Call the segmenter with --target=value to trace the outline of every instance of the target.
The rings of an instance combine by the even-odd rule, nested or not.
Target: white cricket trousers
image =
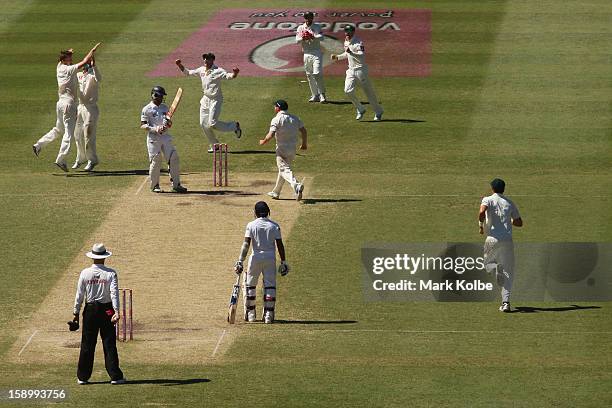
[[[376,114],[379,115],[383,113],[383,108],[379,103],[375,92],[369,80],[368,71],[364,68],[354,70],[350,69],[346,71],[345,87],[344,91],[345,93],[354,105],[358,112],[365,112],[365,108],[356,95],[355,89],[358,85],[362,88],[367,98],[370,105]]]
[[[323,77],[322,66],[322,54],[310,54],[306,53],[303,58],[305,71],[312,96],[315,97],[321,94],[325,94],[325,89]]]
[[[56,105],[57,118],[55,127],[37,141],[35,145],[41,149],[62,135],[62,140],[56,162],[60,164],[66,164],[66,158],[69,152],[71,140],[74,136],[77,116],[77,105],[75,101],[69,98],[60,98]]]
[[[295,153],[289,154],[282,152],[277,151],[276,159],[278,170],[278,174],[276,184],[272,191],[280,195],[282,189],[286,180],[289,183],[294,191],[295,193],[298,183],[295,177],[291,168],[291,165],[296,156]]]
[[[77,119],[75,131],[75,138],[77,149],[77,155],[76,162],[81,164],[87,161],[91,162],[93,164],[98,164],[99,163],[96,146],[96,136],[97,124],[99,116],[99,110],[97,104],[86,105],[84,104],[79,104],[77,111]]]
[[[497,264],[498,268],[498,273],[503,273],[503,280],[501,293],[502,297],[502,302],[509,302],[511,293],[514,275],[514,266],[515,262],[513,241],[501,241],[493,237],[489,236],[485,239],[484,248],[484,261],[485,265],[490,264]]]
[[[200,124],[208,140],[209,144],[219,143],[219,141],[215,135],[214,130],[217,130],[221,132],[234,132],[237,128],[237,122],[233,121],[229,122],[220,121],[219,119],[223,102],[223,98],[214,99],[203,96],[200,102]]]
[[[250,255],[247,272],[244,276],[243,294],[245,314],[250,311],[255,312],[256,302],[256,289],[258,281],[260,275],[263,275],[264,295],[264,305],[263,310],[265,315],[266,312],[274,312],[276,297],[276,262],[275,258],[269,259],[255,259]]]
[[[178,154],[173,144],[171,135],[163,134],[158,136],[148,136],[147,143],[150,165],[149,170],[149,174],[152,188],[159,184],[162,159],[162,153],[168,165],[170,174],[172,179],[173,187],[180,185],[180,166]]]

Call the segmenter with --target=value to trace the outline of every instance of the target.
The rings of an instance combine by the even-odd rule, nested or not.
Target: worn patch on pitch
[[[117,269],[120,287],[133,289],[134,340],[127,343],[117,343],[122,363],[138,363],[199,364],[213,361],[224,354],[240,330],[240,318],[235,326],[226,323],[227,307],[235,277],[232,268],[240,250],[246,224],[253,219],[253,204],[262,199],[268,201],[275,221],[279,222],[286,238],[302,206],[293,200],[269,200],[265,193],[272,188],[276,180],[276,174],[232,174],[229,187],[213,187],[211,173],[195,174],[183,175],[181,182],[189,188],[189,194],[155,194],[140,186],[147,181],[140,177],[119,199],[97,230],[93,232],[67,270],[50,291],[30,320],[22,326],[18,337],[7,356],[16,363],[77,362],[81,332],[69,332],[66,322],[70,319],[79,272],[90,264],[84,255],[94,242],[103,242],[114,252],[107,265]],[[98,343],[96,361],[103,364],[102,348]],[[289,187],[284,187],[283,198],[290,198],[292,194]],[[169,190],[168,178],[162,177],[162,189]],[[306,180],[306,192],[310,191],[310,179]],[[252,182],[267,179],[267,184]],[[237,310],[242,315],[241,303]],[[263,306],[260,297],[258,307]]]
[[[303,22],[303,10],[241,9],[227,9],[219,12],[147,74],[151,77],[180,75],[174,61],[180,58],[186,66],[191,68],[203,65],[201,55],[206,52],[215,52],[217,63],[228,70],[235,66],[241,69],[242,76],[303,75],[303,59],[301,46],[295,43],[296,27]],[[371,76],[429,76],[431,69],[431,11],[426,9],[396,9],[392,10],[366,9],[319,9],[314,11],[316,20],[322,27],[325,40],[321,42],[324,53],[325,75],[344,76],[348,61],[331,61],[330,54],[343,52],[344,27],[354,24],[357,28],[357,34],[364,42],[366,50],[366,62]]]

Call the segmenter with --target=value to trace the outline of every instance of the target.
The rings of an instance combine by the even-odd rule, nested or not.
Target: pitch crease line
[[[35,330],[28,339],[20,351],[19,351],[18,355],[19,357],[31,342],[35,335],[37,334],[38,330]]]
[[[148,179],[148,177],[145,177],[143,181],[137,190],[135,194],[136,195],[138,195],[142,190],[146,183]]]
[[[226,333],[226,329],[223,329],[223,330],[213,351],[211,357],[215,357],[216,354]]]

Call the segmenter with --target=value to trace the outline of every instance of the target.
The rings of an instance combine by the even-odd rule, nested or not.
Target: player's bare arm
[[[82,68],[83,66],[84,65],[90,62],[93,57],[94,54],[97,49],[101,44],[102,43],[97,43],[88,53],[84,58],[83,60],[76,64],[78,69]]]
[[[481,205],[480,208],[478,218],[479,230],[479,234],[483,235],[484,233],[484,223],[486,219],[486,214],[487,206],[485,205]]]
[[[264,145],[270,141],[271,139],[275,137],[275,133],[274,131],[270,131],[264,138],[265,139],[261,139],[259,142],[260,145]]]
[[[301,143],[300,150],[307,150],[307,131],[305,127],[301,127],[299,130],[301,135]]]
[[[274,242],[276,242],[276,246],[281,260],[281,263],[278,268],[278,273],[282,276],[286,276],[290,270],[289,266],[286,261],[285,250],[284,245],[282,241],[282,239],[278,239]]]

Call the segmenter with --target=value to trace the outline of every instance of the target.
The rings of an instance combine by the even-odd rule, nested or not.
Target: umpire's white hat
[[[92,259],[104,259],[110,257],[112,254],[112,252],[108,251],[103,243],[98,243],[94,244],[91,251],[86,253],[86,256]]]

